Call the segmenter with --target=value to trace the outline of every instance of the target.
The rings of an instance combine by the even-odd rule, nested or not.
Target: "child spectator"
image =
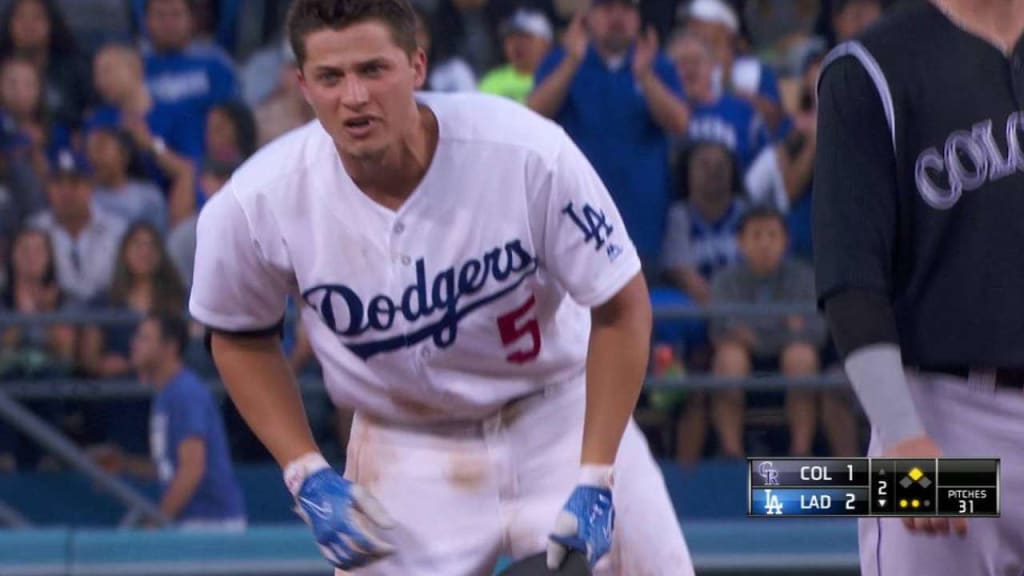
[[[821,351],[825,344],[826,332],[823,319],[816,313],[760,317],[726,317],[712,321],[710,332],[715,351],[713,371],[719,377],[744,377],[756,372],[778,372],[791,377],[807,377],[818,373]],[[815,302],[813,270],[807,265],[785,258],[787,237],[783,215],[773,208],[763,206],[750,209],[740,222],[739,243],[744,261],[718,273],[712,284],[712,301],[724,304],[802,304],[812,308]],[[789,453],[794,456],[811,456],[819,412],[817,405],[819,398],[825,403],[823,413],[846,409],[846,405],[836,393],[821,393],[803,388],[787,390],[785,394],[785,410],[790,432]],[[728,457],[741,458],[745,454],[743,438],[744,390],[737,388],[711,394],[711,415],[718,437],[721,452]],[[824,424],[832,440],[852,437],[853,430],[838,431],[830,429],[851,419],[825,417]],[[841,453],[849,447],[832,446]]]

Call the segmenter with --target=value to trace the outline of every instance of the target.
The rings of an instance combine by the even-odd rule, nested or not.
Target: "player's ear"
[[[295,72],[298,82],[298,84],[303,95],[305,100],[312,106],[312,102],[308,90],[308,85],[302,70],[302,66],[297,66]]]
[[[410,55],[410,61],[413,69],[414,77],[414,87],[417,91],[425,85],[427,70],[427,58],[426,54],[422,48],[417,47]]]

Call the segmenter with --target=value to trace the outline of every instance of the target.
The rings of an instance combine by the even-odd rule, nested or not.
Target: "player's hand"
[[[583,13],[577,13],[573,18],[563,35],[562,41],[567,55],[577,63],[581,62],[585,56],[589,41],[584,22],[584,17]]]
[[[949,518],[921,517],[919,518],[903,518],[903,524],[911,533],[938,534],[948,534],[951,530],[960,537],[967,533],[967,522],[965,518]],[[922,435],[904,440],[891,447],[882,454],[884,458],[922,458],[926,459],[942,457],[942,451],[930,437]]]
[[[632,70],[635,78],[639,80],[643,80],[652,73],[652,66],[658,50],[658,41],[657,34],[653,26],[648,26],[646,30],[637,39],[632,62]]]
[[[295,496],[297,507],[296,511],[311,527],[319,549],[326,559],[337,568],[348,570],[363,566],[392,553],[394,548],[382,538],[381,531],[392,527],[393,523],[379,503],[362,488],[344,479],[331,468],[324,468],[312,474],[305,480]]]
[[[550,536],[547,549],[547,565],[550,570],[558,570],[570,550],[578,550],[586,555],[589,564],[592,568],[610,549],[615,516],[611,488],[611,475],[610,468],[605,467],[607,471],[604,475],[605,481],[584,481],[577,485],[556,520],[554,530]]]

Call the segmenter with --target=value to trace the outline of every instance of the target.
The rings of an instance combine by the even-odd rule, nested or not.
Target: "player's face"
[[[786,233],[782,223],[777,218],[755,218],[745,224],[739,239],[740,248],[747,263],[756,273],[767,274],[776,270],[781,262],[786,248]]]
[[[301,84],[303,92],[321,122],[343,155],[362,160],[378,160],[402,138],[404,134],[417,125],[417,111],[413,93],[421,87],[425,78],[426,58],[421,48],[410,54],[396,44],[388,25],[377,21],[366,21],[338,30],[325,29],[310,34],[306,40],[306,60],[301,70]]]

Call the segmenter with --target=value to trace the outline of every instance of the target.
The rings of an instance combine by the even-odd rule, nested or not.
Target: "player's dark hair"
[[[183,356],[188,344],[189,338],[189,333],[188,324],[185,318],[181,314],[165,313],[152,313],[146,316],[146,320],[155,322],[159,329],[162,340],[173,343],[176,351],[179,357]]]
[[[324,29],[339,30],[358,23],[374,20],[384,23],[390,29],[394,43],[411,55],[416,49],[416,18],[414,10],[408,0],[295,0],[288,11],[286,27],[290,43],[295,55],[297,65],[301,69],[306,58],[305,41],[309,34]]]
[[[788,233],[786,226],[785,218],[781,212],[773,206],[765,204],[759,204],[751,207],[743,212],[737,226],[737,235],[742,234],[749,223],[754,221],[769,220],[773,220],[779,223],[784,232]]]

